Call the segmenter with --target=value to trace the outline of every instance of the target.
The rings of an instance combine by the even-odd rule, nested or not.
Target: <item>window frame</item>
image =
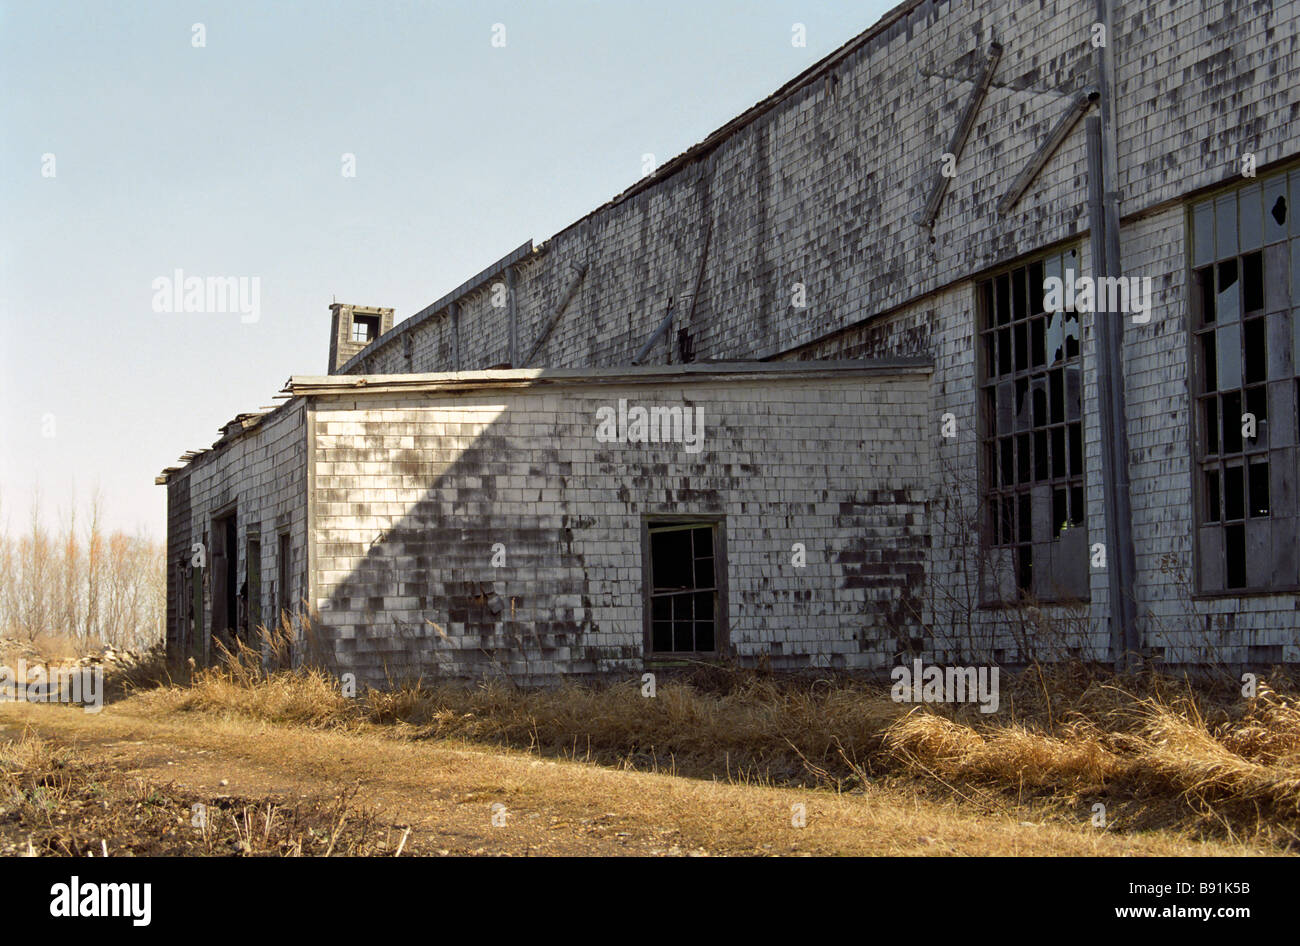
[[[730,654],[728,571],[725,516],[718,514],[645,514],[642,518],[641,534],[642,546],[642,580],[643,656],[647,662],[670,663],[674,661],[692,660],[709,662],[721,660]],[[653,610],[654,588],[652,544],[651,534],[672,526],[711,528],[713,546],[715,611],[714,623],[715,649],[710,651],[656,651],[653,647]]]
[[[1051,373],[1057,367],[1045,359],[1041,370],[1035,371],[1033,318],[1043,314],[1031,312],[1029,274],[1034,264],[1042,268],[1044,280],[1050,274],[1046,264],[1052,258],[1075,252],[1075,279],[1083,275],[1081,242],[1072,239],[1028,253],[979,275],[972,281],[977,433],[976,468],[979,503],[978,541],[981,556],[979,597],[980,609],[1015,608],[1029,601],[1045,604],[1086,604],[1092,596],[1088,553],[1088,489],[1086,384],[1084,356],[1084,313],[1077,312],[1078,355],[1059,364],[1061,371],[1071,365],[1078,367],[1079,473],[1072,473],[1069,462],[1075,451],[1069,432],[1073,422],[1069,415],[1067,375],[1062,374],[1062,420],[1051,421]],[[1072,489],[1080,489],[1081,519],[1070,527],[1084,535],[1080,567],[1086,571],[1078,594],[1065,593],[1066,581],[1047,578],[1040,589],[1035,575],[1027,589],[1019,586],[1021,546],[1043,545],[1032,538],[1020,541],[1016,522],[1011,541],[1005,543],[991,525],[995,501],[1033,495],[1033,467],[1029,487],[1021,489],[1018,474],[1010,485],[991,482],[998,463],[991,464],[989,454],[1007,434],[997,432],[996,403],[990,412],[988,394],[995,396],[1000,377],[1010,384],[1040,376],[1046,378],[1048,389],[1047,424],[1038,426],[1032,422],[1023,432],[1013,426],[1010,439],[1029,436],[1035,456],[1038,449],[1034,436],[1042,429],[1049,439],[1049,452],[1055,457],[1055,445],[1050,443],[1053,428],[1063,429],[1064,476],[1056,476],[1049,467],[1044,482],[1049,490],[1058,482],[1064,483],[1066,516],[1072,516]],[[997,322],[997,280],[1025,270],[1025,318],[1016,318],[1016,286],[1009,286],[1010,319],[1005,324]],[[992,374],[986,337],[1007,329],[1013,342],[1009,372]],[[1011,555],[1011,595],[1004,595],[1002,577],[990,573],[998,554]],[[1014,351],[1017,325],[1025,325],[1026,368],[1017,368]],[[993,309],[986,298],[985,286],[992,286]],[[1012,463],[1017,463],[1018,447],[1013,443]],[[1048,322],[1042,342],[1046,356]],[[1063,320],[1061,337],[1063,346],[1067,337]],[[1031,561],[1031,570],[1044,564]]]
[[[1300,219],[1296,215],[1300,200],[1300,163],[1295,162],[1259,171],[1254,178],[1235,180],[1186,196],[1184,203],[1184,328],[1187,363],[1187,427],[1191,509],[1191,597],[1200,600],[1277,595],[1300,592],[1300,567],[1293,581],[1250,585],[1250,534],[1245,535],[1246,584],[1237,588],[1228,586],[1227,528],[1238,524],[1247,529],[1252,520],[1272,523],[1292,518],[1300,527],[1300,503],[1288,509],[1278,503],[1284,492],[1273,488],[1275,467],[1284,471],[1287,450],[1300,459],[1300,430],[1291,431],[1292,445],[1274,446],[1275,412],[1270,393],[1275,385],[1284,385],[1290,394],[1293,425],[1300,429],[1300,362],[1294,358],[1300,313],[1300,289],[1292,283],[1298,275],[1293,257],[1300,239]],[[1237,263],[1237,315],[1230,324],[1236,332],[1241,361],[1241,377],[1235,388],[1220,388],[1216,370],[1216,387],[1207,391],[1201,339],[1214,335],[1217,363],[1218,333],[1224,325],[1216,310],[1214,322],[1205,323],[1199,273],[1208,268],[1216,283],[1211,292],[1217,293],[1220,265],[1230,261]],[[1240,450],[1225,454],[1223,410],[1218,408],[1218,450],[1211,455],[1203,422],[1204,404],[1212,399],[1221,404],[1225,393],[1242,393],[1241,412],[1248,412],[1247,390],[1262,387],[1268,414],[1268,444],[1252,449],[1244,440]],[[1246,380],[1246,323],[1262,322],[1267,347],[1275,343],[1269,316],[1286,310],[1291,321],[1293,353],[1291,378],[1273,378],[1270,373],[1271,358],[1266,347],[1263,381]],[[1268,228],[1262,218],[1269,213],[1265,198],[1279,177],[1288,212],[1283,238],[1268,243],[1262,231],[1257,245],[1244,245],[1241,227],[1241,197],[1253,190],[1261,202],[1260,227]],[[1276,254],[1286,259],[1288,300],[1282,309],[1269,309],[1268,247],[1285,247]],[[1268,464],[1270,479],[1268,516],[1252,516],[1249,499],[1250,464],[1263,458]],[[1224,471],[1239,464],[1243,472],[1243,518],[1227,520]],[[1247,311],[1244,290],[1245,259],[1257,253],[1261,258],[1262,309]],[[1221,256],[1218,249],[1218,207],[1231,196],[1237,219],[1232,256]],[[1214,244],[1207,261],[1197,264],[1196,209],[1208,204],[1215,209],[1209,232]],[[1205,580],[1207,561],[1203,532],[1218,529],[1220,537],[1219,588],[1207,587]],[[1218,521],[1209,520],[1206,472],[1218,467],[1220,511]],[[1292,471],[1292,490],[1300,478]],[[1300,556],[1300,536],[1296,537],[1296,553]],[[1270,561],[1276,558],[1270,545]]]

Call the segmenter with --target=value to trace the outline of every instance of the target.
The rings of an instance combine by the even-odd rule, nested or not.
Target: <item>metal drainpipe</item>
[[[1135,564],[1128,468],[1128,447],[1123,359],[1124,314],[1096,312],[1093,319],[1097,330],[1098,375],[1107,533],[1108,595],[1112,629],[1112,650],[1117,670],[1133,669],[1141,648],[1136,619]],[[1115,85],[1113,0],[1096,0],[1097,19],[1104,27],[1105,42],[1096,51],[1101,116],[1088,121],[1091,247],[1094,276],[1122,276]]]

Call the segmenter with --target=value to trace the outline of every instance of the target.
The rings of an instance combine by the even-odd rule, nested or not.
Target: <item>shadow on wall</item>
[[[361,562],[331,590],[320,614],[320,631],[333,669],[371,684],[394,683],[421,675],[472,677],[506,675],[524,682],[560,663],[577,673],[596,671],[597,659],[640,658],[640,635],[626,653],[588,646],[587,640],[595,631],[591,586],[582,554],[573,549],[574,528],[583,526],[563,509],[574,471],[556,447],[539,445],[526,453],[505,434],[488,429],[434,477],[424,496],[389,528],[377,527],[369,544],[346,542],[342,531],[385,516],[388,503],[350,501],[372,486],[323,488],[318,474],[318,558],[359,557]],[[381,462],[390,469],[380,479],[425,478],[434,462],[417,447],[398,451],[376,445],[371,448],[326,448],[333,462]],[[320,514],[324,505],[346,505],[345,516]],[[532,495],[533,503],[506,494]],[[560,498],[546,503],[544,496],[553,491]],[[439,427],[474,427],[451,423]]]
[[[595,439],[597,408],[619,400],[615,393],[565,395],[563,409],[554,411],[555,395],[503,395],[492,403],[402,399],[355,410],[335,410],[322,401],[317,410],[316,559],[321,602],[315,659],[375,686],[426,676],[505,676],[524,684],[555,680],[562,676],[642,672],[644,653],[642,524],[646,516],[721,519],[733,554],[718,570],[730,580],[731,655],[749,661],[772,655],[774,665],[836,669],[860,664],[846,654],[880,651],[883,662],[900,641],[915,638],[924,578],[928,503],[920,482],[888,488],[893,476],[864,445],[862,430],[842,430],[818,417],[819,405],[771,407],[735,399],[723,405],[702,392],[646,388],[643,401],[692,411],[703,403],[714,419],[699,453],[680,442],[603,444]],[[823,440],[784,440],[788,425],[817,423]],[[790,568],[794,542],[810,543],[812,568]],[[871,421],[885,431],[892,420]]]

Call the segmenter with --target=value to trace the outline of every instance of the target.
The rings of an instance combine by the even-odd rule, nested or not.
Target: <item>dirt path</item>
[[[12,739],[27,727],[96,766],[156,785],[170,784],[200,796],[285,800],[332,796],[358,785],[358,798],[392,825],[411,825],[410,852],[426,854],[689,855],[770,854],[933,855],[1114,855],[1239,854],[1251,852],[1237,846],[1189,841],[1164,833],[1129,836],[1080,824],[1023,824],[1005,815],[981,815],[966,807],[877,789],[855,796],[721,783],[543,759],[522,752],[429,741],[405,741],[374,732],[340,733],[202,716],[152,718],[133,714],[128,702],[91,715],[75,708],[24,704],[0,704],[0,738]],[[792,826],[792,805],[805,806],[806,827]],[[493,826],[493,804],[505,805],[505,826]]]

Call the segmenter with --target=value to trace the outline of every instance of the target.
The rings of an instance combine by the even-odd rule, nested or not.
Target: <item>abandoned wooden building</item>
[[[701,142],[539,246],[527,242],[408,319],[379,306],[332,305],[328,373],[292,376],[275,411],[237,416],[214,445],[164,472],[169,517],[168,642],[174,653],[210,657],[214,638],[295,616],[294,660],[320,659],[371,684],[411,676],[633,674],[689,658],[785,668],[880,669],[916,655],[949,664],[1067,658],[1245,665],[1300,662],[1298,454],[1300,447],[1300,123],[1299,1],[1203,2],[912,0]]]

